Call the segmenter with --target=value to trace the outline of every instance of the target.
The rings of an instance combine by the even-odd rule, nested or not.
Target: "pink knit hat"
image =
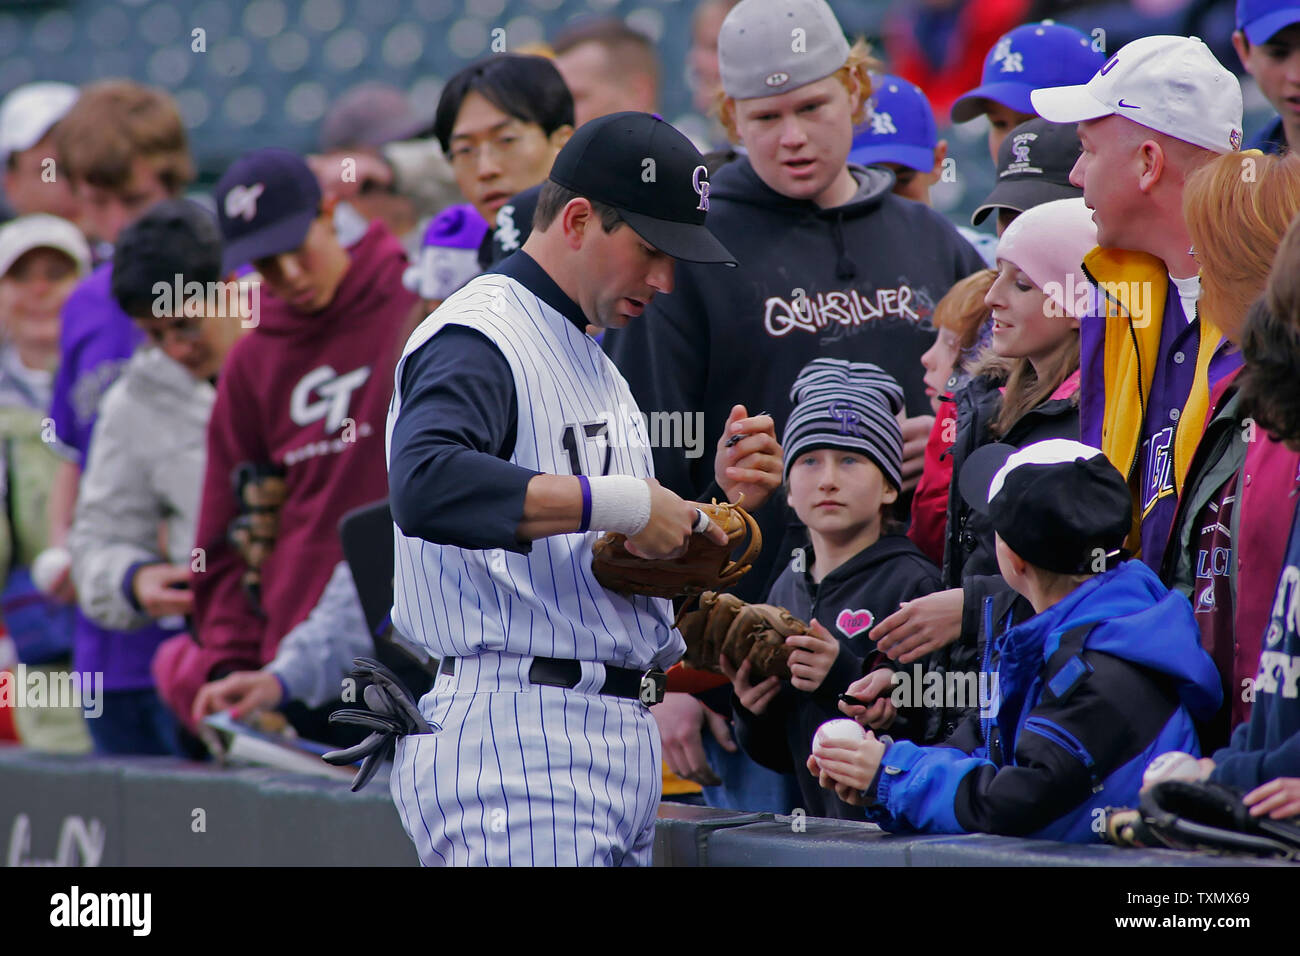
[[[1049,202],[1030,208],[1018,216],[1001,236],[996,249],[996,258],[1014,264],[1054,301],[1061,314],[1078,317],[1091,298],[1091,286],[1082,269],[1083,256],[1097,245],[1096,227],[1082,197]]]

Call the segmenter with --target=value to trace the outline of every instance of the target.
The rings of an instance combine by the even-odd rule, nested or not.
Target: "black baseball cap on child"
[[[877,365],[821,357],[810,362],[801,370],[792,387],[790,397],[795,406],[785,426],[782,443],[785,456],[783,480],[788,480],[791,467],[802,453],[824,448],[842,449],[861,453],[872,460],[895,489],[901,488],[902,433],[897,417],[905,405],[903,390],[895,379]]]
[[[1083,190],[1070,183],[1069,176],[1082,151],[1075,124],[1056,124],[1037,117],[1019,125],[1004,139],[999,149],[998,160],[997,184],[971,216],[971,225],[978,226],[993,212],[1003,207],[1022,213],[1035,206],[1056,200],[1081,197]]]
[[[970,507],[989,516],[995,530],[1010,549],[1032,565],[1059,574],[1082,574],[1097,570],[1097,558],[1104,555],[1106,568],[1123,555],[1121,548],[1131,529],[1133,504],[1129,488],[1123,477],[1099,449],[1069,439],[1049,439],[1020,448],[1000,443],[983,446],[968,457],[959,476],[959,490]]]
[[[617,208],[625,222],[646,242],[675,259],[691,262],[736,264],[733,256],[704,225],[709,206],[709,181],[703,157],[686,136],[658,116],[629,110],[600,117],[580,126],[557,155],[548,179],[582,196]]]

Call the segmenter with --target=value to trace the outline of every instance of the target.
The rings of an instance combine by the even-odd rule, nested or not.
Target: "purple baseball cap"
[[[873,77],[874,89],[869,120],[856,130],[848,161],[864,165],[883,163],[897,163],[928,174],[933,168],[938,135],[933,111],[923,92],[914,84],[897,76],[885,74]]]
[[[1002,36],[985,58],[981,84],[955,101],[951,110],[952,121],[959,123],[970,121],[985,112],[983,100],[992,100],[1024,114],[1036,114],[1029,95],[1034,88],[1080,84],[1091,78],[1106,61],[1104,53],[1093,49],[1091,37],[1072,27],[1044,21],[1019,26]]]
[[[1248,41],[1253,45],[1265,43],[1278,32],[1293,24],[1300,23],[1300,4],[1293,0],[1236,0],[1236,24],[1238,29],[1244,32]]]

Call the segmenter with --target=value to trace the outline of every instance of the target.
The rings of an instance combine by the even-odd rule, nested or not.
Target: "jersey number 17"
[[[609,422],[599,421],[574,425],[566,425],[562,432],[561,443],[568,456],[572,475],[586,475],[582,467],[582,459],[589,456],[579,454],[579,444],[593,448],[594,454],[598,457],[603,447],[603,463],[599,474],[608,476],[611,460],[612,446],[608,438]]]

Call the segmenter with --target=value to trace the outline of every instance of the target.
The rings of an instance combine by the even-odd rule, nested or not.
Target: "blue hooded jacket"
[[[1084,583],[1056,605],[1008,630],[1005,617],[995,622],[993,597],[984,601],[984,666],[993,703],[982,713],[969,719],[942,746],[924,747],[903,740],[889,745],[869,794],[875,801],[867,816],[887,829],[939,833],[986,832],[1083,843],[1100,841],[1101,808],[1136,805],[1143,770],[1154,757],[1171,750],[1200,754],[1193,718],[1203,719],[1216,712],[1223,694],[1214,664],[1200,646],[1198,629],[1188,599],[1165,588],[1151,570],[1138,561],[1129,561]]]

